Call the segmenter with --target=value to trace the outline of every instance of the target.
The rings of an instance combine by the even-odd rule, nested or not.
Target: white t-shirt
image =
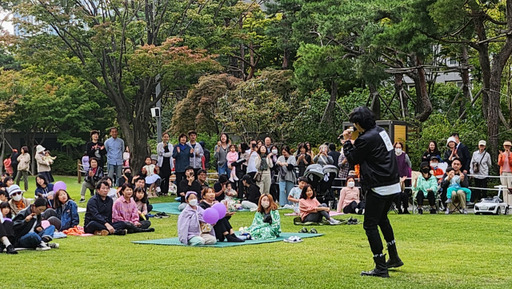
[[[257,153],[256,151],[252,151],[250,154],[247,167],[247,173],[253,172],[257,172],[256,163]]]
[[[400,182],[397,183],[392,185],[378,187],[372,188],[373,189],[371,190],[380,195],[385,196],[396,194],[402,191],[401,190]]]

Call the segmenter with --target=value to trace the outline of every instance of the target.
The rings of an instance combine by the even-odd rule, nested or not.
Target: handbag
[[[213,227],[211,227],[213,226],[207,223],[202,222],[201,221],[200,226],[201,233],[210,233]]]
[[[262,173],[259,171],[257,171],[254,177],[254,181],[259,182],[261,182],[262,178]]]
[[[479,169],[482,161],[485,156],[486,153],[488,153],[484,151],[484,153],[482,157],[478,163],[472,163],[473,165],[472,170],[473,168],[473,173],[479,173]]]

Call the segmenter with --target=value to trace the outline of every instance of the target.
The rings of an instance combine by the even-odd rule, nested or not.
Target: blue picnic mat
[[[153,208],[152,210],[155,211],[160,212],[164,212],[168,214],[171,214],[178,215],[182,212],[178,210],[178,206],[181,204],[178,202],[170,202],[168,203],[156,203],[152,204]]]
[[[324,234],[299,233],[281,233],[280,237],[270,240],[247,240],[244,242],[237,243],[233,242],[218,242],[213,245],[203,245],[199,247],[217,247],[217,248],[247,245],[252,245],[257,244],[277,242],[287,239],[291,236],[297,236],[303,239],[305,238],[318,237]],[[169,238],[150,240],[136,241],[132,241],[132,243],[139,244],[168,245],[171,246],[188,246],[181,243],[177,237],[173,238]]]
[[[170,202],[166,203],[156,203],[152,204],[153,208],[152,211],[160,212],[164,212],[168,214],[178,215],[182,212],[178,210],[178,206],[180,205],[180,202]],[[249,210],[247,209],[241,209],[243,210],[238,210],[238,212],[249,212]]]

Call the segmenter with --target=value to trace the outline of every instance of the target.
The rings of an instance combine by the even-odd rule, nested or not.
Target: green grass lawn
[[[391,212],[390,217],[395,232],[399,254],[406,265],[390,273],[391,278],[385,279],[359,276],[360,271],[373,268],[371,254],[362,225],[318,226],[317,230],[325,235],[321,237],[304,239],[303,243],[289,244],[284,242],[225,248],[201,248],[131,244],[131,240],[139,240],[176,237],[177,215],[166,219],[151,219],[156,232],[123,236],[93,237],[70,237],[58,240],[62,247],[47,252],[23,251],[16,255],[0,255],[4,265],[1,288],[54,288],[58,287],[75,288],[315,288],[512,288],[512,233],[512,216],[438,215],[397,215]],[[244,212],[234,215],[231,222],[234,228],[250,225],[254,213]],[[72,199],[79,200],[80,186],[73,177],[55,177],[66,182]],[[284,232],[296,232],[302,228],[293,225],[292,217],[283,215],[286,211],[281,211],[282,228]],[[35,186],[32,178],[28,195],[32,196]],[[153,203],[170,200],[171,198],[152,199]]]

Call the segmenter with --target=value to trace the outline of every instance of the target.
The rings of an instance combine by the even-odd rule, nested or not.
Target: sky
[[[11,22],[7,21],[2,22],[6,16],[8,14],[1,10],[1,7],[0,9],[0,22],[2,27],[1,28],[2,30],[6,30],[10,33],[12,34],[14,32],[13,27]]]

